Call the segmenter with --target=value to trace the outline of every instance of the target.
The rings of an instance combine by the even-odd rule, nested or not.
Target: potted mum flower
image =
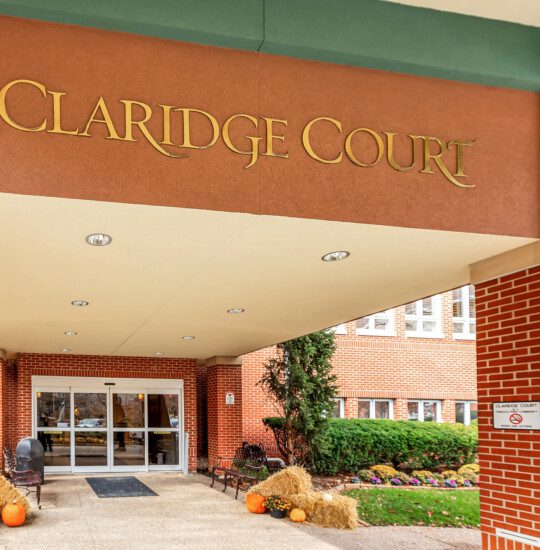
[[[265,502],[266,508],[270,511],[270,515],[275,518],[282,519],[286,516],[287,511],[291,510],[291,504],[280,496],[273,495],[267,498]]]
[[[420,486],[422,482],[418,479],[414,477],[409,480],[409,484],[413,486]]]
[[[370,479],[370,480],[372,484],[376,485],[380,485],[382,482],[380,478],[375,476]]]
[[[397,478],[391,478],[390,481],[391,485],[399,486],[403,484],[401,480]]]

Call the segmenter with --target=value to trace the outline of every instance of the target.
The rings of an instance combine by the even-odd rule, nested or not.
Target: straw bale
[[[24,506],[27,514],[30,508],[28,499],[6,478],[0,474],[0,512],[6,504],[15,502]]]

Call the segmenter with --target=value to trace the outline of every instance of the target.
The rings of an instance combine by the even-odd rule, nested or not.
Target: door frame
[[[37,437],[37,421],[36,417],[37,407],[36,392],[69,392],[71,397],[70,409],[70,433],[73,437],[71,443],[71,466],[46,466],[46,472],[53,473],[68,473],[138,471],[160,470],[181,471],[185,468],[185,454],[184,384],[183,379],[160,379],[156,378],[146,379],[136,378],[92,377],[48,376],[31,376],[31,429],[33,437]],[[75,430],[74,428],[73,393],[74,388],[78,392],[98,392],[107,391],[109,401],[112,391],[121,392],[145,392],[145,425],[148,429],[147,406],[147,393],[165,393],[168,389],[179,393],[179,424],[178,428],[179,446],[179,464],[170,467],[164,466],[148,466],[148,441],[145,442],[145,467],[113,466],[113,441],[112,412],[108,405],[108,467],[91,467],[87,468],[74,466]]]

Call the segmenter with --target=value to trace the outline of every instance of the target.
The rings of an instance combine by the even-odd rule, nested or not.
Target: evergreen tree
[[[331,359],[336,347],[335,343],[334,332],[330,330],[325,330],[279,344],[277,356],[269,359],[261,379],[258,383],[276,404],[280,417],[263,419],[264,424],[273,430],[279,449],[285,456],[289,465],[299,463],[310,464],[314,449],[324,447],[326,430],[333,411],[336,392],[335,376],[331,372]]]

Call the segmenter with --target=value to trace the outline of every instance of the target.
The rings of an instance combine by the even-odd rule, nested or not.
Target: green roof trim
[[[223,47],[277,54],[294,57],[495,86],[540,91],[540,28],[403,5],[377,0],[94,0],[0,0],[0,14],[71,24]]]

